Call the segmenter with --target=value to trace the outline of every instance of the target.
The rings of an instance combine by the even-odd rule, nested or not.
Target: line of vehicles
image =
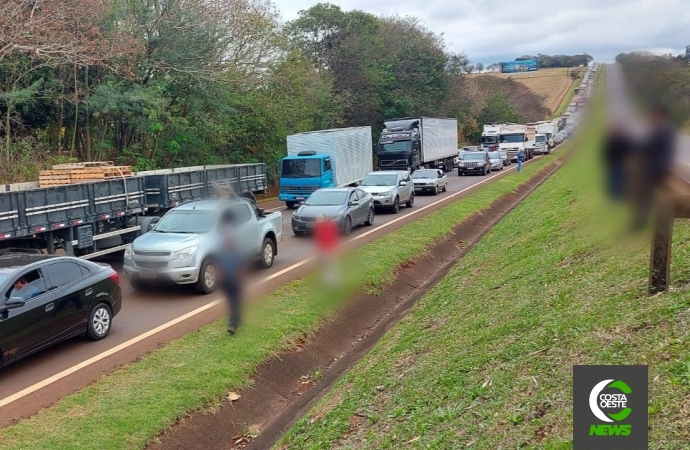
[[[132,177],[42,188],[36,183],[6,185],[0,195],[0,368],[60,341],[82,334],[95,341],[108,336],[114,319],[123,306],[119,275],[107,264],[89,260],[123,250],[124,273],[134,288],[139,289],[162,283],[192,285],[203,295],[215,291],[219,277],[213,262],[219,227],[233,226],[246,253],[255,256],[259,267],[272,267],[284,234],[281,212],[266,213],[255,202],[255,195],[266,192],[267,184],[265,163],[192,167],[135,173]],[[401,206],[413,208],[416,194],[426,192],[436,195],[447,190],[447,173],[458,167],[458,175],[473,173],[485,174],[509,166],[520,148],[532,159],[535,153],[547,152],[568,137],[578,123],[584,102],[579,100],[561,120],[526,125],[512,124],[486,124],[480,146],[459,149],[456,119],[417,117],[389,120],[374,146],[370,126],[299,134],[287,137],[288,154],[281,162],[279,199],[294,209],[292,228],[297,236],[311,231],[320,212],[335,220],[344,234],[349,234],[354,226],[373,226],[376,209],[386,209],[396,214]],[[588,100],[594,82],[589,71],[577,98]],[[534,130],[534,146],[529,146],[531,126]],[[375,154],[377,170],[373,170]]]

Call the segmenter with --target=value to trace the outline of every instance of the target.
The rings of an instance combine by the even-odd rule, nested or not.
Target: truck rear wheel
[[[272,267],[274,260],[275,252],[274,245],[273,241],[269,238],[265,238],[262,245],[261,256],[260,264],[262,268],[267,269]]]

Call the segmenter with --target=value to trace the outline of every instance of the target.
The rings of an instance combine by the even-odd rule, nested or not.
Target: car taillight
[[[109,277],[115,284],[119,285],[120,283],[120,279],[118,273],[114,271],[113,270]]]

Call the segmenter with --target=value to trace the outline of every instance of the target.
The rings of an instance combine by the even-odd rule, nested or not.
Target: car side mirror
[[[353,200],[349,202],[348,205],[349,206],[354,206],[358,204],[359,203],[355,200]]]
[[[405,181],[400,181],[399,185],[402,186],[406,186],[407,184],[407,182]]]
[[[11,309],[19,308],[20,307],[24,306],[26,302],[23,298],[19,297],[11,297],[4,305],[0,306],[0,313],[3,313]]]

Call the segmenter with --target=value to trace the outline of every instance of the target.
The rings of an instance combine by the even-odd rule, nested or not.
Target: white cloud
[[[571,54],[587,52],[600,61],[611,61],[618,53],[645,50],[657,53],[681,53],[681,49],[690,44],[690,11],[688,0],[457,0],[453,2],[441,0],[383,2],[372,0],[333,0],[344,10],[358,9],[377,15],[409,15],[421,18],[432,31],[443,34],[451,50],[468,54],[472,61],[488,63],[511,59],[526,54]],[[274,0],[286,21],[296,19],[299,10],[306,9],[318,2],[312,0]]]

